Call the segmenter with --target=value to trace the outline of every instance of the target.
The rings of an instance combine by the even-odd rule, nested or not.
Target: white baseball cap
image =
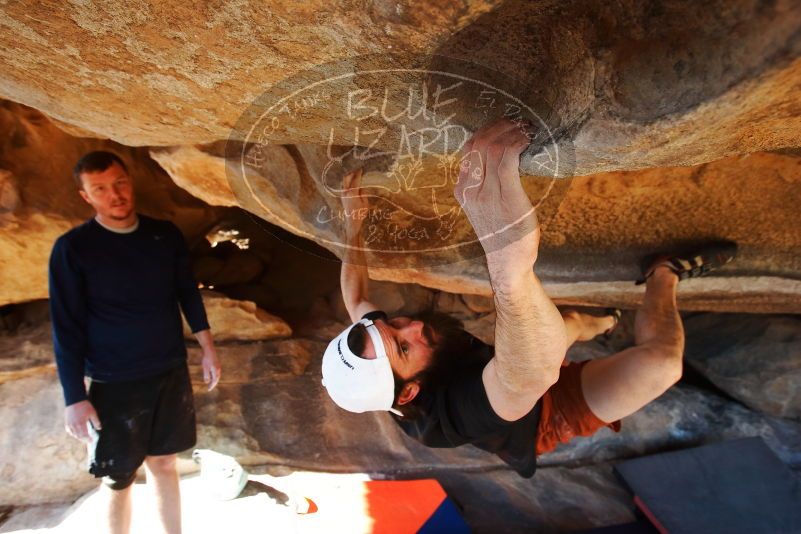
[[[393,408],[395,389],[395,381],[390,363],[378,329],[369,314],[351,325],[330,342],[323,356],[322,365],[322,382],[332,400],[340,407],[350,412],[361,413],[369,411],[388,411],[402,416],[401,412]],[[376,354],[376,359],[367,359],[355,354],[348,344],[348,337],[352,329],[358,325],[363,325],[371,338]]]

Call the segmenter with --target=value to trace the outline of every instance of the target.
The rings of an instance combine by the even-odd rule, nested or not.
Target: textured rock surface
[[[791,154],[761,153],[743,157],[734,157],[699,166],[609,173],[573,178],[569,188],[559,192],[543,218],[542,244],[537,270],[553,298],[563,304],[608,305],[633,308],[642,300],[642,289],[629,283],[638,277],[640,258],[654,251],[680,249],[705,240],[728,239],[739,243],[738,259],[715,276],[683,282],[679,294],[680,307],[687,310],[770,312],[800,312],[801,285],[794,273],[801,272],[801,234],[794,231],[797,207],[787,199],[801,197],[801,158]],[[207,163],[200,167],[204,181],[180,174],[185,166],[181,159],[185,151],[151,150],[153,155],[179,184],[193,183],[192,192],[212,204],[220,197],[219,190],[227,187],[243,207],[262,218],[315,241],[340,256],[343,252],[337,236],[342,235],[341,221],[327,215],[337,212],[338,199],[321,194],[317,183],[306,176],[319,172],[319,150],[303,146],[294,148],[304,157],[264,175],[252,169],[246,181],[218,155],[206,153]],[[455,293],[491,294],[484,262],[470,246],[451,250],[398,255],[374,254],[370,260],[372,278],[401,282],[414,282]],[[307,177],[300,181],[300,201],[289,201],[277,178],[281,172]],[[463,243],[471,229],[463,215],[453,218],[453,235],[444,242]],[[410,206],[426,204],[427,190],[412,190],[391,198]],[[389,197],[372,188],[374,205],[382,207]],[[536,200],[540,188],[536,179],[526,186],[530,196]],[[321,212],[331,221],[321,226]],[[377,222],[380,231],[393,227]],[[416,218],[407,216],[406,222],[414,226]]]
[[[685,325],[688,341],[685,352],[687,362],[699,371],[719,388],[752,409],[777,416],[801,419],[801,319],[797,316],[756,317],[745,315],[726,315],[700,314],[686,318]]]
[[[509,529],[529,520],[551,530],[569,525],[592,525],[624,517],[628,508],[620,490],[606,473],[603,463],[664,450],[747,436],[762,436],[779,457],[791,466],[801,466],[801,422],[761,415],[729,400],[687,384],[674,387],[654,403],[625,420],[619,434],[604,429],[591,438],[578,439],[540,458],[541,470],[532,481],[519,480],[498,458],[470,447],[448,450],[428,449],[407,438],[387,414],[351,414],[336,408],[320,385],[320,357],[329,333],[323,327],[313,332],[320,337],[249,343],[221,344],[218,349],[223,365],[223,380],[213,392],[205,392],[201,379],[198,348],[190,348],[190,368],[195,381],[195,398],[198,411],[198,446],[236,456],[241,463],[258,469],[319,470],[331,472],[363,472],[398,477],[438,476],[456,494],[461,487],[467,503],[483,495],[508,496],[510,507]],[[35,327],[24,327],[15,335],[0,335],[0,410],[4,424],[0,446],[0,470],[11,483],[2,485],[0,504],[19,505],[73,499],[96,484],[83,470],[85,448],[63,432],[61,391],[53,368],[48,324]],[[573,359],[604,356],[612,350],[591,342],[570,351]],[[571,507],[600,491],[607,497],[570,516]],[[491,521],[485,506],[467,511],[481,526]],[[550,509],[561,510],[565,513],[547,515]],[[186,461],[181,470],[193,469]]]
[[[288,337],[292,335],[292,331],[288,324],[281,319],[257,307],[254,302],[234,300],[219,294],[204,291],[202,294],[207,316],[215,341],[228,341],[233,340],[254,341]],[[184,334],[188,339],[193,337],[189,325],[184,320]]]
[[[539,203],[544,233],[539,273],[560,303],[635,306],[640,292],[621,282],[635,278],[640,255],[691,240],[729,238],[741,243],[741,258],[718,277],[682,288],[681,306],[689,310],[799,312],[799,265],[794,206],[785,200],[799,196],[799,109],[796,94],[801,74],[801,18],[793,0],[762,4],[752,2],[674,3],[659,8],[631,1],[608,6],[602,2],[470,2],[457,5],[343,1],[332,5],[224,3],[218,10],[190,9],[177,5],[122,7],[67,4],[39,14],[40,8],[3,7],[0,93],[47,111],[59,127],[76,134],[106,136],[133,145],[160,145],[150,152],[183,188],[217,206],[240,205],[259,217],[319,243],[341,256],[339,199],[319,177],[330,159],[325,143],[354,144],[348,106],[313,103],[262,136],[258,165],[242,170],[232,156],[240,145],[224,146],[248,105],[267,89],[278,91],[340,72],[401,65],[460,70],[464,59],[497,70],[497,81],[510,76],[524,101],[549,101],[553,112],[547,117],[568,166],[580,174],[659,167],[648,171],[606,173],[552,183],[534,175],[525,179],[526,192]],[[428,156],[394,169],[403,194],[376,194],[378,204],[412,212],[380,230],[385,252],[372,260],[374,278],[423,284],[457,293],[489,294],[487,277],[475,246],[431,253],[411,236],[436,233],[440,248],[473,237],[465,218],[456,215],[443,161]],[[32,174],[23,166],[24,154],[11,151],[3,158],[18,164],[0,173],[0,218],[10,214],[0,265],[40,274],[32,285],[11,277],[0,303],[42,297],[42,266],[53,237],[80,219],[81,204],[60,207],[60,220],[38,211],[22,217],[26,202],[43,194],[31,189],[31,176],[60,174],[38,168]],[[337,85],[380,93],[379,88],[434,80],[379,77]],[[454,92],[460,120],[468,130],[495,112],[471,109],[460,89]],[[28,152],[70,153],[53,134],[34,136]],[[393,130],[375,147],[399,151],[397,132]],[[387,177],[373,171],[369,183],[374,189],[387,188]],[[16,141],[33,129],[31,118],[25,127],[10,128]],[[262,290],[250,284],[237,289],[237,298]],[[305,74],[306,69],[336,58],[348,59]],[[398,256],[391,248],[420,249],[414,257]],[[528,174],[542,174],[527,157],[522,164]],[[262,305],[275,297],[264,292],[250,298]],[[455,59],[445,66],[436,53]],[[393,113],[407,103],[392,100]]]
[[[466,491],[483,492],[485,485],[498,484],[522,498],[532,481],[516,480],[495,457],[469,447],[452,450],[428,450],[405,438],[388,416],[375,414],[360,416],[343,412],[332,405],[319,385],[319,353],[322,343],[302,339],[220,347],[220,354],[224,364],[223,380],[215,392],[203,393],[197,365],[192,368],[196,378],[199,431],[198,446],[234,455],[244,464],[344,472],[359,471],[411,476],[436,470],[456,479],[473,478]],[[750,435],[762,435],[782,459],[792,465],[801,464],[801,425],[789,421],[761,416],[735,404],[685,385],[671,390],[652,405],[624,421],[623,432],[616,434],[605,430],[591,438],[577,440],[541,458],[542,469],[531,487],[543,487],[541,474],[558,473],[552,466],[586,465],[659,451]],[[6,485],[0,502],[17,504],[58,501],[91,488],[95,482],[82,471],[84,447],[63,433],[60,389],[51,365],[48,370],[0,384],[5,419],[11,431],[4,433],[3,449],[5,461],[3,473],[14,483]],[[528,505],[519,504],[521,517],[541,513],[527,506],[536,502],[544,510],[558,501],[560,496],[545,504],[534,498]],[[594,469],[574,471],[580,480],[594,480],[598,475]],[[478,473],[500,468],[501,472],[485,480]],[[617,513],[601,504],[597,510],[586,514]],[[50,473],[46,481],[34,475],[43,470]],[[193,362],[200,356],[196,349],[191,351]]]
[[[198,397],[202,442],[215,444],[218,450],[241,457],[247,463],[291,465],[302,469],[396,473],[421,472],[432,469],[480,470],[503,465],[497,458],[470,447],[448,450],[427,449],[408,439],[387,414],[350,414],[336,408],[319,385],[319,362],[325,342],[294,339],[226,348],[224,355],[228,370],[218,391]],[[758,414],[732,402],[694,387],[682,385],[674,388],[649,406],[625,420],[620,434],[604,429],[592,438],[578,439],[541,458],[541,466],[583,465],[641,455],[674,447],[685,447],[732,438],[760,435],[787,464],[801,465],[801,423]],[[579,356],[591,352],[580,347]]]
[[[175,183],[196,197],[203,199],[211,205],[222,206],[237,206],[236,196],[225,178],[227,170],[227,164],[224,158],[217,158],[195,147],[176,147],[168,149],[151,150],[151,155],[169,174]]]
[[[462,3],[356,2],[342,0],[333,4],[317,2],[300,5],[289,2],[267,5],[248,1],[205,8],[174,3],[129,5],[82,3],[47,7],[10,4],[2,9],[1,95],[42,110],[65,123],[129,145],[186,145],[224,140],[250,101],[289,76],[335,59],[350,58],[349,65],[362,69],[382,67],[381,55],[394,54],[390,66],[443,67],[431,54],[464,60],[496,70],[518,82],[523,100],[547,100],[555,115],[548,117],[559,136],[573,142],[579,173],[704,162],[730,155],[799,145],[799,114],[794,93],[801,75],[799,26],[801,17],[793,0],[765,4],[746,1],[705,3],[673,2],[660,8],[631,0],[610,5],[604,2],[497,2],[476,0]],[[319,142],[331,124],[346,120],[344,106],[321,106],[293,125],[283,125],[269,136],[272,141]],[[376,92],[393,79],[387,76],[373,81]],[[311,75],[299,77],[299,85],[317,79]]]
[[[786,463],[792,466],[801,466],[801,424],[785,419],[762,415],[747,409],[738,404],[691,386],[678,385],[672,388],[655,401],[622,421],[622,429],[619,434],[605,428],[589,438],[578,438],[541,457],[539,461],[541,466],[566,465],[580,465],[602,461],[623,459],[675,448],[684,448],[742,437],[761,436],[775,453]]]
[[[0,488],[0,504],[26,504],[48,502],[61,502],[70,497],[74,497],[95,486],[93,478],[85,473],[86,446],[68,437],[64,430],[62,392],[52,364],[48,369],[0,383],[0,412],[4,428],[0,438],[2,484]]]
[[[630,520],[630,508],[606,461],[743,436],[760,435],[786,463],[801,469],[797,352],[798,327],[796,318],[689,317],[688,362],[739,403],[686,381],[625,421],[621,434],[605,430],[543,456],[539,475],[529,482],[508,471],[498,459],[472,448],[434,451],[407,440],[386,414],[354,415],[336,409],[320,386],[319,359],[324,345],[348,321],[336,285],[344,213],[331,162],[347,168],[358,156],[349,146],[370,144],[398,155],[409,141],[396,126],[372,139],[364,127],[381,128],[382,121],[353,119],[353,108],[331,94],[388,95],[390,113],[404,110],[406,85],[434,93],[438,77],[414,73],[338,78],[330,92],[289,100],[288,112],[257,133],[257,145],[240,143],[261,110],[249,106],[268,89],[272,98],[340,73],[392,67],[439,69],[483,79],[532,104],[551,128],[557,147],[523,156],[524,187],[537,207],[544,233],[537,271],[557,303],[635,307],[643,290],[632,285],[642,255],[702,240],[727,238],[740,243],[740,258],[713,277],[681,283],[678,303],[685,310],[801,313],[801,240],[796,199],[801,198],[801,11],[796,0],[685,2],[520,1],[412,2],[338,0],[334,3],[232,0],[209,6],[164,2],[97,3],[90,0],[56,5],[6,4],[0,6],[0,96],[43,110],[0,101],[0,305],[46,297],[46,263],[54,238],[91,215],[75,192],[69,170],[83,152],[108,147],[122,156],[134,176],[142,212],[175,221],[191,238],[245,228],[242,212],[219,225],[221,211],[207,205],[244,208],[266,236],[265,220],[285,230],[280,247],[252,235],[248,251],[225,241],[213,250],[198,238],[199,280],[256,305],[209,303],[219,340],[226,331],[235,342],[220,347],[224,379],[215,392],[203,392],[196,348],[191,351],[199,425],[199,445],[232,454],[249,466],[415,476],[437,473],[451,494],[464,497],[467,517],[478,531],[560,531]],[[391,313],[412,313],[432,305],[460,316],[475,335],[491,341],[495,320],[486,270],[476,246],[445,247],[474,237],[451,197],[455,161],[432,157],[421,133],[419,159],[369,162],[365,182],[374,207],[365,237],[383,251],[371,257],[371,295]],[[84,447],[63,433],[61,394],[54,371],[47,323],[19,326],[20,319],[0,309],[0,505],[72,499],[96,484],[83,470]],[[467,85],[454,88],[456,125],[468,132],[500,112],[500,106],[475,99]],[[292,325],[296,338],[247,344],[266,323],[259,309],[275,312]],[[577,177],[553,182],[538,164],[559,150],[560,173]],[[571,357],[604,357],[609,349],[592,343]],[[397,121],[417,129],[433,119],[424,113]],[[306,238],[329,250],[308,252],[294,236]],[[384,282],[418,283],[462,296]],[[435,251],[420,243],[422,234],[438,243]],[[240,166],[241,153],[251,157],[250,166]]]
[[[145,150],[128,148],[108,141],[75,138],[63,132],[41,113],[17,104],[0,101],[0,195],[0,305],[47,297],[47,263],[52,245],[58,236],[92,216],[91,208],[79,197],[71,175],[72,167],[82,155],[92,150],[107,149],[121,155],[134,179],[139,211],[146,214],[172,220],[191,238],[196,237],[214,216],[215,210],[174,185],[159,166],[148,157]]]
[[[335,406],[321,387],[319,363],[325,343],[317,341],[293,339],[284,341],[259,343],[226,347],[221,357],[225,363],[222,381],[215,391],[197,397],[198,413],[199,446],[208,447],[241,459],[244,463],[260,465],[286,465],[306,469],[340,472],[356,471],[401,473],[408,470],[418,471],[427,467],[457,467],[469,470],[502,465],[499,461],[475,449],[468,448],[440,451],[425,448],[407,439],[387,414],[349,414]]]

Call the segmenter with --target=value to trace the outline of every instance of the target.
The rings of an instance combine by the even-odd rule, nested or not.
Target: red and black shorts
[[[93,381],[89,389],[89,399],[97,412],[102,426],[96,441],[89,451],[89,472],[96,477],[112,477],[122,489],[125,485],[122,480],[133,481],[136,472],[147,456],[167,455],[177,453],[193,447],[196,441],[195,413],[191,383],[187,365],[183,364],[152,377],[123,383],[104,383]]]
[[[608,427],[616,432],[620,431],[620,421],[608,423],[601,420],[591,411],[586,402],[581,386],[581,373],[583,366],[588,362],[572,363],[561,369],[560,376],[556,384],[549,389],[542,398],[542,406],[536,445],[537,454],[541,454],[552,450],[561,443],[565,443],[578,436],[590,436],[603,427]]]

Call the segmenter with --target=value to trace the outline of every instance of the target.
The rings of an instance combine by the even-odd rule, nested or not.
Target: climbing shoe
[[[714,270],[718,269],[733,260],[736,255],[737,249],[736,243],[727,241],[713,242],[703,246],[691,253],[671,256],[665,255],[654,255],[644,258],[642,265],[642,277],[636,281],[637,285],[643,284],[653,273],[656,268],[664,265],[671,269],[681,280],[703,276]]]

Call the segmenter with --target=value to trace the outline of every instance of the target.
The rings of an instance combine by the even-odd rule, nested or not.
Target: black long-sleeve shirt
[[[180,230],[170,222],[139,215],[139,227],[131,233],[119,233],[108,230],[92,219],[59,237],[52,250],[49,267],[50,305],[56,361],[66,406],[87,399],[83,375],[102,382],[122,382],[152,376],[182,363],[187,358],[178,303],[194,333],[209,328],[202,300],[192,273],[188,249]]]

